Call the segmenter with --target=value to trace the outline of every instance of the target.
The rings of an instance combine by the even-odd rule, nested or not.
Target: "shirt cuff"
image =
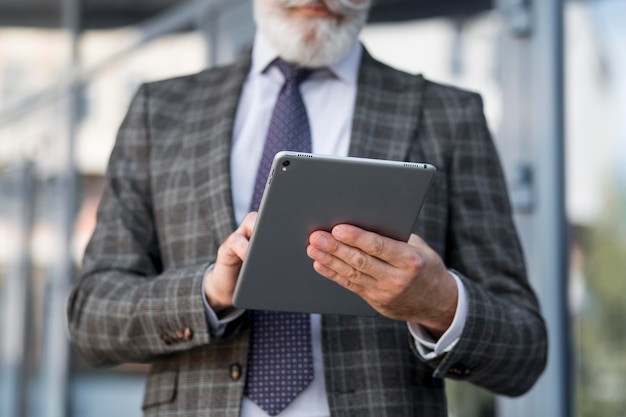
[[[437,341],[420,325],[416,323],[407,323],[410,332],[414,339],[417,350],[424,359],[430,360],[440,356],[452,350],[459,340],[465,325],[467,314],[467,300],[466,291],[459,277],[453,271],[448,271],[455,280],[458,289],[457,308],[452,323],[445,333]]]
[[[202,290],[201,294],[204,306],[205,314],[209,327],[211,333],[214,337],[219,338],[223,336],[228,325],[229,324],[241,316],[246,310],[231,308],[233,309],[228,309],[218,317],[217,313],[212,309],[208,302],[204,293],[205,281],[207,278],[207,273],[213,268],[214,264],[212,264],[206,269],[202,284]]]

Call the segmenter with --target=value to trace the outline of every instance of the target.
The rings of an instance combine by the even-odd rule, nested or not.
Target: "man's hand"
[[[350,225],[338,225],[330,232],[316,231],[311,234],[307,251],[308,256],[314,260],[314,268],[320,274],[359,295],[382,315],[393,319],[422,324],[436,338],[440,337],[450,325],[454,317],[457,301],[457,287],[453,277],[449,274],[440,257],[419,236],[411,235],[408,243],[396,241]]]
[[[205,281],[205,295],[210,306],[216,313],[231,306],[233,295],[240,269],[247,252],[250,238],[257,216],[257,212],[252,212],[247,214],[241,224],[222,244],[219,248],[214,266],[207,274]]]

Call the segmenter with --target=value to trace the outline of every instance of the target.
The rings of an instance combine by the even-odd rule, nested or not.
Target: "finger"
[[[238,228],[237,231],[241,233],[248,239],[249,239],[253,232],[257,217],[258,213],[256,212],[249,212],[244,218]]]
[[[228,265],[232,265],[241,263],[244,260],[248,250],[250,237],[254,228],[257,216],[257,212],[249,212],[244,218],[242,222],[236,230],[230,235],[228,237],[218,249],[218,262],[221,261]]]
[[[307,248],[307,254],[314,260],[313,267],[315,271],[324,277],[353,292],[362,296],[366,289],[367,281],[372,279],[361,272],[356,270],[334,256],[327,252],[321,250],[310,244]]]
[[[402,242],[350,225],[343,224],[334,227],[332,231],[332,236],[340,242],[352,247],[357,248],[367,254],[384,262],[394,266],[398,266],[402,257],[406,255],[406,243]]]
[[[371,277],[366,277],[364,273],[356,269],[338,258],[311,245],[307,246],[307,255],[314,260],[314,267],[318,273],[343,285],[345,280],[347,280],[356,285],[363,285],[363,281],[366,279],[371,279]]]
[[[318,231],[312,234],[310,238],[310,245],[307,252],[310,257],[326,267],[332,270],[342,277],[360,285],[366,285],[365,280],[372,280],[376,276],[381,276],[387,272],[388,265],[356,248],[344,244],[338,241],[330,234],[326,232]]]
[[[423,248],[428,247],[427,243],[419,236],[415,234],[411,234],[409,238],[408,243],[412,246],[418,248]]]
[[[236,264],[240,264],[245,258],[248,249],[249,241],[245,236],[240,233],[235,232],[228,237],[218,249],[217,258],[216,262],[231,266]]]
[[[357,278],[350,279],[338,273],[334,270],[317,261],[313,263],[314,270],[322,276],[351,291],[363,297],[363,294],[366,292],[367,288],[366,286],[362,285],[362,281]]]

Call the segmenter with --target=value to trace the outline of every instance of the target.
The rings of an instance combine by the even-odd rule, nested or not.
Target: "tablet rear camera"
[[[290,165],[290,161],[289,160],[285,160],[282,164],[283,167],[286,167]]]

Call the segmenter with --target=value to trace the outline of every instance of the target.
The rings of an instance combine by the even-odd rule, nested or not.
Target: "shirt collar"
[[[346,54],[338,61],[328,66],[328,70],[336,77],[340,80],[349,84],[356,85],[358,76],[358,71],[363,49],[361,42],[355,42]],[[258,30],[254,39],[254,43],[252,55],[252,65],[250,73],[253,76],[259,75],[265,72],[272,62],[278,57],[278,53],[263,34]]]

